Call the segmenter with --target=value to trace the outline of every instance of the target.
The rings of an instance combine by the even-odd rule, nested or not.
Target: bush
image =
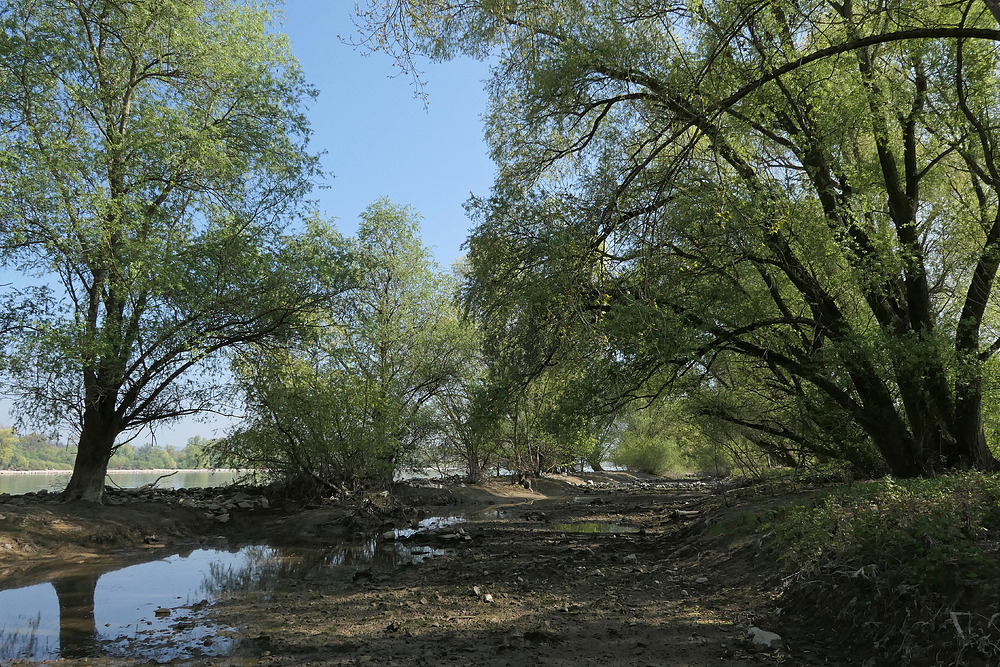
[[[1000,478],[975,472],[935,478],[897,481],[891,478],[847,487],[813,498],[812,502],[759,516],[759,531],[767,548],[781,559],[792,574],[782,605],[787,611],[838,627],[862,647],[896,664],[960,664],[983,661],[994,665],[1000,658],[1000,626],[995,615],[995,596],[1000,593],[996,535],[1000,535]]]
[[[668,414],[652,409],[632,412],[626,419],[627,427],[611,454],[612,460],[616,465],[631,471],[659,475],[671,472],[680,472],[689,468],[677,427]]]

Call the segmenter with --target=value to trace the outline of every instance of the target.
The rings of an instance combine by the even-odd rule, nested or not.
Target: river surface
[[[261,544],[232,549],[222,547],[144,554],[145,561],[124,566],[120,563],[59,564],[49,572],[35,572],[33,584],[0,591],[0,664],[16,660],[42,661],[61,658],[126,657],[160,662],[181,661],[232,654],[240,648],[240,630],[211,622],[210,605],[240,592],[273,590],[278,583],[301,582],[305,585],[318,576],[348,583],[359,570],[392,568],[451,553],[452,549],[440,549],[395,539],[408,537],[415,532],[444,529],[467,520],[465,516],[441,516],[424,519],[416,529],[397,530],[394,535],[376,535],[324,548],[279,548]],[[491,510],[491,516],[501,516],[497,510]]]
[[[43,490],[58,492],[64,490],[72,471],[32,472],[25,473],[0,471],[0,494],[5,493],[14,495]],[[164,477],[157,484],[157,488],[194,488],[226,486],[242,475],[241,471],[204,469],[202,470],[180,470],[168,477]],[[107,485],[132,488],[152,483],[162,476],[173,471],[126,471],[108,470]]]

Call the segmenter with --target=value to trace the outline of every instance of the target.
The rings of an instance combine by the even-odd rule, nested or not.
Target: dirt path
[[[421,563],[396,568],[377,558],[371,566],[329,568],[288,574],[265,592],[243,592],[215,605],[210,620],[236,628],[240,646],[234,656],[196,659],[185,664],[361,665],[678,665],[821,664],[817,655],[796,647],[796,651],[754,649],[745,639],[749,626],[766,626],[775,604],[763,581],[768,571],[750,560],[745,550],[731,550],[711,538],[709,526],[722,501],[708,486],[645,483],[621,476],[593,476],[590,480],[563,477],[539,480],[531,491],[505,483],[484,487],[412,488],[402,494],[403,510],[385,514],[380,548],[408,554]],[[222,527],[207,514],[160,501],[99,508],[28,502],[0,505],[0,574],[37,582],[45,567],[68,558],[136,557],[136,550],[187,540],[225,530],[231,543],[267,537],[285,544],[328,545],[356,525],[358,509],[330,506],[239,515]],[[464,511],[464,522],[411,532],[406,528],[426,514],[448,514]],[[132,664],[123,659],[89,658],[88,665]]]
[[[742,640],[757,615],[771,600],[760,590],[758,577],[717,553],[699,553],[691,538],[699,515],[714,501],[704,493],[664,490],[652,492],[616,492],[547,499],[523,500],[471,518],[467,523],[413,536],[405,545],[445,550],[445,554],[396,570],[359,570],[347,581],[342,575],[292,583],[266,595],[248,595],[220,605],[216,613],[221,622],[245,628],[242,654],[275,665],[531,665],[749,665],[784,660],[785,653],[750,651]]]

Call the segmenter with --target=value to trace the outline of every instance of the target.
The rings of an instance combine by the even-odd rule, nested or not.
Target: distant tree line
[[[56,444],[37,432],[19,436],[13,429],[1,429],[0,434],[0,470],[11,471],[44,470],[72,470],[77,453],[75,445]],[[183,448],[179,449],[172,446],[159,446],[149,443],[136,447],[130,444],[122,444],[110,460],[109,469],[135,469],[139,470],[160,469],[193,469],[209,467],[211,462],[204,450],[210,441],[200,436],[196,436],[189,439]]]

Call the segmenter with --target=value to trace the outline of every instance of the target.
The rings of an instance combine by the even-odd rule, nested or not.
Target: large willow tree
[[[265,5],[224,0],[37,0],[6,3],[0,9],[0,251],[12,283],[9,299],[17,316],[17,336],[7,339],[10,387],[20,406],[42,420],[74,424],[79,430],[78,455],[65,498],[101,500],[109,457],[124,434],[218,405],[217,380],[200,372],[223,350],[284,335],[301,314],[323,301],[333,284],[321,275],[331,242],[322,233],[292,237],[283,232],[316,177],[316,160],[305,149],[308,132],[302,104],[311,94],[284,38],[269,31],[270,15]]]
[[[393,46],[404,64],[419,50],[441,58],[460,52],[497,54],[487,132],[501,170],[492,197],[475,203],[480,222],[471,239],[469,303],[483,320],[511,372],[527,376],[571,356],[589,361],[593,391],[608,402],[675,389],[700,402],[700,410],[773,444],[776,440],[911,477],[964,466],[991,469],[996,465],[984,433],[983,405],[1000,341],[995,282],[1000,256],[1000,57],[999,8],[992,0],[666,2],[662,0],[590,0],[523,2],[417,0],[375,4],[362,14],[374,46]]]

